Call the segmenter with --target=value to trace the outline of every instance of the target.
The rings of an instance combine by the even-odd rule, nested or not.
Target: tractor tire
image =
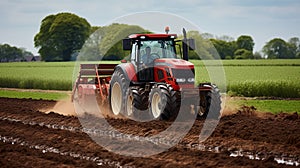
[[[180,108],[180,100],[181,102],[180,94],[176,91],[174,91],[172,87],[170,85],[164,84],[155,84],[152,88],[149,95],[149,108],[150,116],[155,120],[172,120],[176,119],[177,116]]]
[[[126,79],[124,74],[121,72],[117,70],[113,73],[110,83],[109,96],[110,97],[108,97],[110,105],[111,110],[114,116],[115,114],[116,116],[122,114],[123,116],[125,111],[126,97],[126,92],[128,88],[129,84],[129,83]]]
[[[129,88],[127,92],[126,109],[126,113],[128,117],[134,120],[139,121],[147,121],[149,120],[148,109],[149,101],[148,103],[149,92],[145,91],[145,89],[144,88],[132,87],[133,88]]]
[[[197,117],[197,119],[203,119],[207,118],[212,119],[219,119],[221,110],[221,98],[220,91],[217,87],[216,85],[211,85],[213,90],[205,92],[200,92],[200,106],[198,110]]]
[[[126,103],[125,108],[126,112],[125,110],[126,117],[131,118],[133,118],[134,109],[133,104],[133,98],[134,100],[133,93],[132,94],[133,90],[134,89],[128,88],[126,94],[127,96],[125,101]]]
[[[148,103],[149,92],[145,91],[145,89],[143,88],[133,88],[132,91],[134,99],[133,104],[136,109],[141,110],[146,110],[148,109],[149,101]]]

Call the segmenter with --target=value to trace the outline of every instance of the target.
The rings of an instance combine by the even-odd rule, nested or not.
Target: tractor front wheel
[[[211,119],[217,119],[220,117],[221,107],[221,98],[220,91],[217,87],[217,86],[212,84],[211,87],[212,88],[211,91],[201,92],[200,90],[200,107],[197,114],[197,118],[200,119],[210,118]]]
[[[153,88],[150,93],[150,111],[154,119],[157,119],[161,118],[162,114],[164,111],[165,107],[167,103],[167,97],[165,92],[164,94],[160,88]]]
[[[180,106],[180,96],[177,92],[173,90],[171,86],[164,84],[157,84],[152,87],[152,88],[149,95],[149,108],[150,114],[154,120],[172,120],[176,118],[178,114]]]

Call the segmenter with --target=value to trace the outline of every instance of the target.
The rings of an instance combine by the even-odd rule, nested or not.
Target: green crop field
[[[218,70],[223,69],[225,74],[226,80],[226,84],[227,92],[234,95],[252,97],[260,96],[273,97],[281,97],[300,98],[300,60],[224,60],[220,66],[219,62],[212,61],[208,61],[205,67],[202,62],[198,61],[191,61],[195,64],[196,70],[197,82],[211,81],[207,71],[210,70],[212,75],[214,75],[214,69]]]
[[[196,74],[196,79],[197,83],[211,81],[208,71],[209,70],[212,77],[217,84],[218,82],[216,76],[221,74],[215,74],[216,71],[224,70],[227,92],[233,95],[253,97],[257,96],[278,97],[285,97],[300,98],[300,60],[235,60],[213,61],[205,61],[205,64],[201,61],[191,60],[195,64]],[[74,67],[78,65],[73,62],[58,62],[54,63],[38,62],[33,62],[29,63],[0,63],[0,87],[32,89],[57,90],[72,90],[72,84]],[[105,62],[108,63],[119,63],[117,62]]]
[[[56,90],[70,90],[72,83],[72,75],[74,67],[74,63],[70,62],[56,63],[34,62],[28,63],[23,62],[19,63],[0,63],[0,87],[16,88],[33,89]]]

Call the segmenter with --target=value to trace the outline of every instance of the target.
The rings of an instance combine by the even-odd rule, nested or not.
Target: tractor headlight
[[[192,83],[193,82],[196,80],[193,78],[188,78],[188,82]]]
[[[176,78],[176,82],[179,83],[183,83],[187,80],[184,78]]]

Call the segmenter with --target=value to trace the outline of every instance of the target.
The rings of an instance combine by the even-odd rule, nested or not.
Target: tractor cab
[[[134,65],[137,73],[138,79],[141,82],[149,82],[154,81],[154,68],[158,62],[156,60],[167,59],[177,59],[181,58],[177,56],[175,47],[176,45],[175,38],[178,36],[175,34],[134,34],[129,36],[129,38],[123,40],[123,46],[125,50],[131,50],[130,58],[130,62]]]
[[[172,74],[172,67],[176,72],[176,69],[187,69],[185,71],[191,71],[190,75],[188,75],[191,79],[189,80],[191,85],[194,85],[192,78],[194,79],[194,69],[193,65],[188,60],[188,50],[194,48],[194,39],[186,39],[186,35],[184,30],[184,40],[178,40],[176,34],[134,34],[123,40],[123,50],[131,50],[130,59],[130,63],[133,64],[137,73],[137,78],[138,82],[161,82],[168,83],[172,85],[177,85],[176,80]],[[182,41],[182,51],[179,43],[177,43]]]
[[[155,59],[164,58],[173,58],[171,59],[177,58],[175,47],[175,43],[174,39],[177,37],[175,34],[171,35],[161,34],[136,34],[129,36],[129,39],[124,39],[126,40],[130,40],[132,44],[131,45],[133,46],[128,46],[131,51],[131,61],[135,61],[140,63],[151,64]]]

